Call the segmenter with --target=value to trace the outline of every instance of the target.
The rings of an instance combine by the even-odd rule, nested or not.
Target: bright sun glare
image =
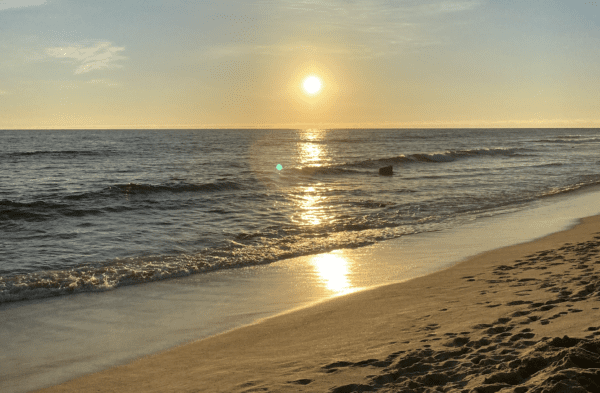
[[[322,86],[322,83],[320,79],[316,76],[309,76],[303,80],[303,88],[305,92],[311,95],[313,95],[317,93],[321,90]]]

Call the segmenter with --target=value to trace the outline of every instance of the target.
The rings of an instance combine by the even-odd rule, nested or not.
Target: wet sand
[[[573,229],[552,234],[541,239],[484,253],[445,270],[409,281],[342,296],[312,306],[267,319],[254,324],[137,360],[129,364],[82,377],[41,391],[46,392],[112,391],[179,392],[329,391],[334,392],[370,391],[521,392],[564,391],[600,391],[600,216],[585,218]]]

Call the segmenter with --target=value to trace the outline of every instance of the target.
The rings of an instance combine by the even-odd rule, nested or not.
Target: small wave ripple
[[[115,152],[108,150],[44,150],[37,150],[35,151],[27,151],[17,152],[3,153],[2,155],[10,157],[17,157],[40,156],[64,157],[91,156],[103,156],[108,155]]]
[[[183,183],[157,184],[159,185],[133,183],[123,184],[119,184],[109,187],[103,191],[109,191],[110,192],[114,190],[120,193],[135,194],[164,193],[197,192],[210,192],[236,190],[242,189],[243,187],[240,183],[229,181],[215,181],[215,182],[199,184]]]
[[[596,137],[588,137],[577,135],[570,136],[561,136],[556,138],[550,139],[541,139],[536,142],[546,143],[569,144],[577,144],[596,143],[600,143],[600,138]]]

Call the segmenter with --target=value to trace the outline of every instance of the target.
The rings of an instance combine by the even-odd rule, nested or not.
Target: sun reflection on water
[[[321,210],[317,204],[322,197],[314,193],[314,187],[308,187],[304,190],[304,194],[301,197],[299,205],[300,205],[301,210],[300,214],[301,222],[306,225],[318,225],[322,223],[321,218]]]
[[[308,166],[313,167],[320,167],[332,160],[327,153],[327,144],[323,142],[327,132],[326,130],[314,129],[301,130],[300,136],[300,140],[297,144],[298,147],[299,163],[304,167]]]
[[[300,154],[300,158],[303,165],[307,165],[319,167],[322,166],[320,154],[321,155],[322,151],[321,146],[320,145],[309,142],[299,142]]]
[[[353,287],[349,278],[351,271],[350,264],[341,251],[334,251],[326,254],[321,254],[310,257],[310,262],[313,266],[318,277],[326,289],[337,295],[346,294],[360,289]],[[327,185],[314,180],[311,185],[298,185],[296,198],[298,210],[295,221],[302,225],[313,226],[330,223],[334,217],[328,211],[327,193],[328,189]],[[332,160],[328,153],[327,144],[322,143],[327,130],[309,129],[301,131],[301,140],[297,145],[299,163],[302,168],[309,168],[307,174],[312,173],[310,167],[322,167]]]
[[[299,185],[295,197],[298,208],[297,212],[292,219],[301,225],[316,226],[327,223],[331,218],[326,209],[327,203],[327,197],[323,194],[326,189],[322,183],[314,183],[309,186]],[[326,132],[325,130],[311,129],[301,131],[301,142],[297,143],[298,161],[302,168],[313,167],[321,167],[323,163],[329,161],[326,150],[320,142],[323,138]]]
[[[337,295],[347,294],[360,289],[352,286],[348,276],[350,273],[350,264],[346,259],[337,252],[333,252],[326,254],[321,254],[311,257],[311,261],[319,278],[323,283],[327,289],[333,292]]]

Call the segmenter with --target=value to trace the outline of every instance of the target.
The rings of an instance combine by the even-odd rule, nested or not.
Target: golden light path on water
[[[302,164],[306,165],[307,164],[318,167],[322,166],[321,159],[320,155],[321,155],[322,150],[320,146],[316,144],[310,143],[301,143],[301,150],[302,148],[301,154]]]
[[[351,272],[351,263],[344,257],[343,250],[339,250],[324,254],[315,255],[309,258],[314,270],[324,287],[336,295],[341,295],[357,291],[358,287],[353,287],[349,276]],[[316,226],[327,223],[334,218],[327,212],[327,197],[324,193],[327,189],[323,183],[315,183],[311,185],[299,187],[300,191],[297,201],[297,205],[299,212],[298,220],[301,225],[310,226]],[[298,144],[298,150],[299,162],[302,167],[320,167],[330,160],[327,154],[326,145],[319,143],[327,131],[310,129],[304,131],[301,135],[301,140]]]
[[[300,213],[300,218],[304,225],[318,225],[322,223],[322,215],[320,211],[321,209],[316,205],[319,200],[324,199],[317,194],[314,187],[304,187],[304,193],[301,197],[300,202],[300,208],[302,209]]]
[[[297,195],[298,203],[297,201],[299,217],[295,221],[302,225],[308,225],[315,226],[325,223],[331,219],[324,207],[327,206],[327,198],[322,193],[325,189],[321,183],[316,183],[313,185],[299,187],[302,192]],[[327,131],[312,129],[302,131],[301,140],[297,145],[297,152],[300,165],[304,168],[309,167],[313,167],[317,168],[323,166],[323,162],[329,161],[322,144],[318,143],[324,136]]]

